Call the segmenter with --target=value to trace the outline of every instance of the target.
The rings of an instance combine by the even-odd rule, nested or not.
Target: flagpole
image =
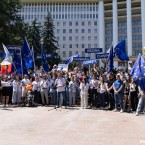
[[[22,75],[22,79],[24,76],[23,71],[23,67],[22,58],[22,54],[21,50],[22,52],[22,48],[20,51],[21,57],[21,67]]]

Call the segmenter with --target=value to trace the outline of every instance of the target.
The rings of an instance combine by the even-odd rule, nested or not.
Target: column
[[[131,6],[131,0],[127,0],[127,44],[128,52],[128,56],[132,56],[132,19]]]
[[[112,0],[113,6],[113,46],[115,47],[118,43],[118,15],[117,4],[117,0]]]
[[[98,37],[99,42],[98,40],[99,48],[103,48],[103,53],[105,50],[104,51],[105,47],[105,27],[104,12],[104,4],[103,0],[100,0],[98,6],[98,33],[99,39]]]
[[[142,29],[142,48],[145,47],[145,0],[141,0],[141,15]],[[144,55],[145,53],[143,50],[142,54]]]

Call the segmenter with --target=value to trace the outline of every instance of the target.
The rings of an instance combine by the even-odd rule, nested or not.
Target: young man
[[[124,112],[123,111],[123,83],[120,78],[120,74],[117,74],[116,76],[116,80],[113,84],[114,95],[115,103],[115,110],[114,110],[116,113],[118,106],[118,98],[120,102],[120,109],[121,107],[120,113]]]

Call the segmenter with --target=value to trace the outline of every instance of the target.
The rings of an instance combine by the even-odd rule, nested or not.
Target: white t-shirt
[[[16,91],[21,92],[22,90],[21,82],[19,81],[14,80],[12,84],[13,84],[13,91]]]
[[[50,85],[49,81],[48,80],[44,80],[44,79],[40,81],[40,86],[41,90],[46,89],[48,89]]]
[[[32,84],[33,87],[32,88],[33,91],[38,90],[36,91],[40,91],[40,82],[38,81],[33,81]]]
[[[65,91],[65,88],[66,80],[63,78],[59,79],[56,79],[55,84],[57,87],[57,92],[61,92]]]
[[[90,88],[92,89],[96,89],[98,88],[94,85],[97,84],[98,81],[94,79],[91,79],[90,84]]]
[[[86,94],[88,94],[89,84],[87,84],[89,83],[85,84],[81,82],[80,87],[81,92],[79,93],[84,94],[88,95]]]
[[[31,83],[29,79],[24,79],[21,81],[22,85],[26,85],[25,86],[22,86],[22,91],[25,91],[26,87],[25,89],[26,86],[27,85]]]

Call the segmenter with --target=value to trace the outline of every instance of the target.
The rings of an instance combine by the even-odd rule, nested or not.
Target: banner
[[[104,53],[100,54],[96,54],[96,59],[99,59],[108,58],[109,53],[108,55],[108,53]]]
[[[46,54],[46,58],[51,58],[53,56],[50,54]],[[42,57],[43,56],[39,55],[35,58],[38,59],[42,59]]]
[[[89,49],[85,49],[85,53],[102,53],[102,48],[87,48]]]
[[[74,56],[73,61],[85,61],[90,60],[90,57],[75,57]]]
[[[58,69],[56,70],[67,71],[68,71],[68,64],[58,64]]]
[[[92,60],[84,61],[83,62],[83,66],[91,65],[94,64],[98,63],[98,60],[96,59],[90,59]]]

